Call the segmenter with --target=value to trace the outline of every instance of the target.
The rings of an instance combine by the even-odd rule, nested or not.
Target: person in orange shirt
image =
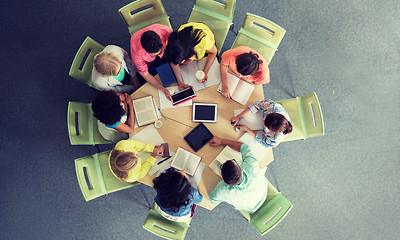
[[[263,56],[262,56],[254,50],[248,47],[244,46],[240,46],[233,49],[228,50],[223,53],[221,58],[220,67],[222,87],[222,95],[228,98],[231,97],[227,82],[227,73],[234,75],[240,79],[248,82],[252,84],[266,84],[270,82],[269,69],[266,61]]]

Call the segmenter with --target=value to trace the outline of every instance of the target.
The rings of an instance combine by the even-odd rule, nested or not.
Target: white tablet
[[[217,122],[217,112],[218,106],[217,104],[209,103],[193,103],[193,107],[192,120],[194,122]]]

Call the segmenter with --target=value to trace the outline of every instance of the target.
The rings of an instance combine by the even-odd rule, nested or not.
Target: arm
[[[134,131],[135,117],[133,110],[133,105],[131,97],[126,92],[125,94],[125,98],[124,103],[126,107],[125,109],[127,109],[127,121],[124,123],[120,123],[114,128],[117,130],[121,132],[127,133],[131,133]]]
[[[144,177],[148,172],[154,163],[156,159],[154,158],[157,156],[162,156],[163,152],[163,147],[159,145],[158,145],[154,147],[152,153],[142,164],[138,174],[138,178],[136,179],[140,179]],[[148,145],[150,144],[146,144],[144,145]],[[144,143],[139,143],[142,144]],[[150,146],[152,146],[151,144]]]
[[[231,97],[229,89],[227,83],[228,66],[221,62],[220,65],[221,82],[222,86],[221,94],[226,97],[229,98]]]
[[[242,142],[234,141],[229,140],[220,138],[215,136],[212,140],[210,140],[209,144],[213,146],[218,146],[222,144],[223,145],[227,145],[233,149],[240,152],[240,148],[243,143]]]
[[[207,80],[209,70],[215,59],[217,55],[217,51],[218,51],[215,44],[214,44],[211,49],[208,50],[208,54],[205,65],[203,71],[205,74],[205,78],[201,81],[203,82]]]
[[[166,94],[167,99],[171,101],[171,97],[169,91],[165,88],[164,87],[157,79],[148,72],[147,72],[141,76],[150,84],[158,89],[159,89],[164,92],[165,96]]]
[[[249,113],[250,113],[250,109],[248,108],[247,108],[244,110],[238,115],[231,118],[231,125],[236,126],[241,118],[242,118]]]
[[[177,80],[177,81],[179,88],[180,91],[185,89],[191,86],[184,83],[181,72],[180,65],[178,64],[176,65],[172,63],[170,63],[171,69],[172,69]]]

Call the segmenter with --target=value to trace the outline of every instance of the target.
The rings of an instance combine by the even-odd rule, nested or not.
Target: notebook
[[[176,82],[177,82],[176,78],[171,68],[169,63],[166,63],[157,67],[156,68],[157,72],[161,80],[164,87],[166,87]]]

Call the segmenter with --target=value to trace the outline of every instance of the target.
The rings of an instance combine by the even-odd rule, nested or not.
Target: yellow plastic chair
[[[246,46],[251,48],[255,50],[263,56],[267,62],[269,64],[285,34],[286,30],[271,21],[261,17],[253,14],[247,13],[244,20],[241,28],[231,48],[234,48],[240,46]]]
[[[232,24],[236,0],[222,0],[225,4],[218,2],[214,0],[196,0],[190,16],[188,22],[201,22],[205,24],[210,28],[213,33],[215,37],[216,45],[219,53],[222,48],[228,32]]]
[[[168,16],[161,1],[162,0],[137,0],[125,6],[118,10],[119,13],[124,21],[128,27],[129,31],[131,35],[137,31],[143,28],[156,23],[168,26],[172,29]]]
[[[284,142],[302,139],[306,139],[312,137],[320,136],[324,135],[324,126],[323,117],[319,101],[315,92],[311,93],[302,97],[298,97],[290,99],[278,101],[277,102],[283,106],[288,113],[290,118],[293,129],[291,133],[287,135],[285,139],[281,142]]]
[[[165,218],[154,209],[154,203],[142,227],[148,231],[160,237],[165,239],[176,240],[182,240],[185,238],[191,219],[187,222],[177,222],[171,221]]]
[[[72,102],[68,102],[67,118],[67,122],[69,137],[71,145],[84,145],[107,144],[113,143],[114,142],[104,139],[98,130],[97,120],[94,116],[91,108],[91,104],[86,103]]]
[[[139,182],[131,183],[122,182],[114,176],[109,167],[108,162],[108,156],[110,151],[104,152],[85,157],[79,158],[75,160],[75,168],[78,181],[81,190],[86,202],[106,194],[129,188],[140,184]]]
[[[286,198],[281,195],[272,184],[268,183],[268,193],[267,197],[265,201],[259,209],[253,213],[249,213],[242,210],[240,211],[243,215],[249,222],[260,234],[260,235],[264,235],[271,230],[281,222],[287,215],[292,208],[293,204],[289,202]]]
[[[84,41],[76,54],[69,72],[70,76],[90,86],[91,87],[95,88],[92,83],[91,79],[91,75],[93,67],[94,56],[99,53],[105,48],[103,46],[88,36]]]

